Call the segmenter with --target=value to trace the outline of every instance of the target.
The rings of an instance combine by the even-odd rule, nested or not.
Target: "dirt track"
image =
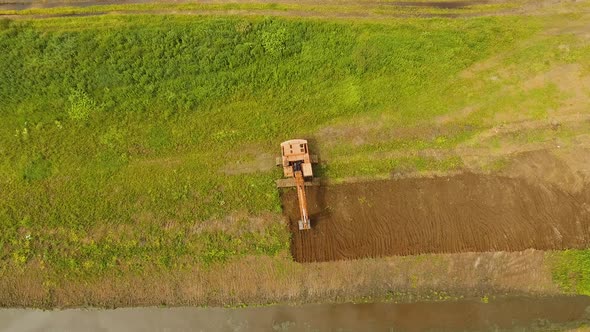
[[[295,190],[287,190],[282,195],[284,210],[289,219],[292,232],[292,253],[295,260],[301,262],[324,261],[393,255],[410,255],[426,253],[444,253],[478,251],[516,251],[531,248],[544,250],[587,247],[590,243],[590,189],[574,195],[550,186],[534,185],[523,180],[492,176],[466,174],[447,178],[406,179],[347,184],[310,188],[308,194],[312,224],[312,231],[302,232],[297,230],[298,211]]]
[[[304,0],[297,1],[289,0],[234,0],[230,1],[208,0],[197,2],[204,5],[235,4],[247,4],[256,5],[273,4],[313,6],[312,8],[298,10],[294,8],[287,10],[257,9],[204,10],[174,9],[148,9],[144,10],[120,8],[116,10],[107,9],[103,11],[52,13],[0,13],[0,17],[8,19],[20,19],[106,15],[111,14],[127,15],[140,14],[208,15],[245,15],[303,17],[351,18],[387,19],[396,18],[419,17],[461,18],[517,14],[523,12],[528,15],[533,14],[536,9],[544,6],[553,4],[555,0],[526,0],[518,4],[518,8],[502,8],[502,4],[515,4],[509,0],[478,0],[462,1],[458,0],[432,1],[407,1],[351,0],[320,1]],[[20,11],[32,9],[47,9],[60,7],[81,8],[105,5],[164,4],[177,5],[195,3],[194,1],[174,0],[117,0],[0,0],[0,11]],[[320,10],[315,6],[332,6],[331,10],[327,11]],[[429,12],[428,9],[451,10],[456,12]],[[483,6],[478,10],[473,9],[478,6]],[[459,12],[455,10],[465,10],[465,12]],[[494,4],[501,7],[494,8]]]

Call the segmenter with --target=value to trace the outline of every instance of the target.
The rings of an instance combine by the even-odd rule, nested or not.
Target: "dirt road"
[[[295,190],[289,190],[282,194],[284,210],[289,219],[292,232],[292,254],[298,262],[324,261],[393,255],[412,255],[428,253],[442,253],[496,251],[517,251],[529,248],[544,250],[587,247],[590,243],[590,189],[576,194],[568,193],[549,185],[535,185],[524,180],[495,176],[465,174],[450,177],[430,178],[415,178],[317,187],[307,190],[313,230],[306,232],[297,231],[298,210]]]
[[[180,4],[193,2],[188,0],[180,1],[166,1],[144,0],[121,0],[117,1],[111,0],[93,0],[89,1],[83,0],[55,0],[45,1],[23,0],[0,0],[0,9],[9,10],[20,10],[36,8],[77,7],[86,7],[100,5],[127,4],[158,3],[163,3]],[[323,2],[325,4],[338,4],[343,5],[360,4],[369,7],[379,5],[406,7],[427,7],[443,9],[450,9],[463,8],[476,5],[507,2],[509,0],[482,0],[460,1],[426,1],[422,2],[410,1],[385,1],[342,0],[338,1]],[[321,4],[322,2],[314,1],[270,0],[247,1],[241,0],[239,1],[232,1],[227,3],[257,3],[261,4],[268,3],[286,3]],[[222,2],[214,1],[200,1],[200,3],[217,4]]]
[[[154,14],[197,15],[251,15],[305,17],[386,19],[410,17],[436,17],[451,18],[519,14],[526,13],[530,15],[547,6],[555,6],[555,2],[551,0],[538,1],[532,0],[525,0],[516,3],[512,0],[430,1],[394,1],[372,0],[342,0],[318,1],[304,0],[300,1],[286,0],[238,0],[228,1],[210,0],[197,2],[180,0],[157,1],[151,0],[125,0],[121,1],[107,0],[52,0],[42,1],[20,0],[0,0],[0,17],[11,19],[44,18],[70,16],[91,16],[111,14]],[[106,8],[102,11],[98,6],[105,5],[136,5],[138,4],[155,4],[167,6],[160,8],[126,8],[120,7],[115,10]],[[59,13],[38,11],[34,12],[18,12],[33,9],[52,9],[60,7],[68,7],[68,11]],[[228,5],[235,8],[214,8],[209,6]],[[559,10],[575,11],[579,9],[563,8]],[[287,6],[279,10],[274,10],[278,6]],[[187,5],[184,7],[174,7],[179,5]],[[239,9],[240,5],[246,7]],[[194,8],[189,8],[192,4]]]

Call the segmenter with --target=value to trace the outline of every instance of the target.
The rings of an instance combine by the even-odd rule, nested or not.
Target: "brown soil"
[[[470,0],[472,1],[429,1],[423,2],[409,1],[405,1],[381,2],[376,2],[382,4],[386,4],[394,6],[422,7],[430,7],[444,9],[451,9],[462,8],[470,6],[489,3],[489,1],[482,0],[476,1]]]
[[[295,190],[289,190],[282,193],[284,210],[289,220],[292,233],[292,255],[297,262],[325,261],[393,255],[412,255],[428,253],[481,252],[490,251],[517,251],[529,248],[544,250],[587,247],[590,243],[590,189],[576,194],[568,193],[550,185],[536,185],[521,179],[485,175],[463,174],[451,177],[417,178],[345,184],[312,188],[307,191],[312,224],[312,231],[300,232],[297,228],[298,210]]]
[[[127,4],[158,3],[189,3],[192,1],[169,1],[139,0],[79,0],[60,0],[46,1],[24,0],[0,0],[0,9],[13,10],[21,10],[33,8],[52,8],[65,6],[82,7],[86,7],[100,5]],[[491,2],[498,3],[503,3],[507,0],[502,0],[490,1],[486,0],[454,1],[427,1],[423,2],[409,1],[377,1],[355,0],[341,0],[339,1],[320,1],[319,4],[339,4],[343,5],[360,4],[367,6],[386,5],[408,7],[430,7],[444,9],[462,8],[475,5],[487,4]],[[318,1],[300,1],[278,0],[259,0],[257,1],[243,0],[230,2],[235,3],[297,3],[318,4]],[[224,1],[200,1],[203,3],[224,3]]]

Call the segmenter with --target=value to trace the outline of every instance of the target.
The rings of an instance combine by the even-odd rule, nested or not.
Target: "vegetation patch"
[[[550,260],[552,264],[552,273],[554,281],[566,292],[586,295],[590,295],[590,250],[568,250],[564,251],[551,253]]]
[[[31,161],[26,167],[23,172],[23,179],[29,182],[39,180],[43,180],[51,175],[51,164],[44,156],[39,156]]]
[[[65,275],[74,280],[92,280],[109,275],[139,274],[151,270],[213,269],[249,257],[270,257],[288,261],[289,232],[281,216],[281,204],[273,181],[281,175],[281,170],[227,173],[222,170],[244,151],[250,156],[277,153],[278,142],[294,137],[314,138],[324,128],[361,119],[377,119],[385,130],[393,128],[418,128],[470,104],[484,105],[460,122],[458,129],[442,133],[426,131],[417,136],[388,136],[377,130],[357,144],[345,139],[342,145],[319,142],[314,147],[329,160],[320,166],[317,173],[328,179],[413,172],[447,171],[463,168],[462,157],[451,153],[426,155],[418,152],[451,150],[488,128],[500,89],[492,82],[481,87],[481,96],[468,93],[476,80],[460,78],[474,64],[512,47],[517,41],[532,36],[543,27],[540,18],[486,17],[459,20],[411,18],[372,23],[361,20],[326,20],[265,17],[162,15],[109,15],[92,17],[70,17],[0,22],[0,114],[3,120],[0,130],[0,272],[42,268],[48,285],[54,285]],[[514,97],[507,109],[526,100],[531,106],[530,117],[545,118],[544,102],[559,94],[555,87],[548,86]],[[272,215],[272,222],[240,232],[240,221],[228,228],[214,229],[200,226],[236,213],[257,217]],[[542,54],[533,59],[523,56],[520,62],[541,62]]]

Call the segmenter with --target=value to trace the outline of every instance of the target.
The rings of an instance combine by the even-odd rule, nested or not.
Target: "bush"
[[[283,54],[283,53],[286,48],[287,34],[286,29],[282,28],[278,28],[277,30],[273,31],[262,31],[262,41],[264,49],[268,53],[272,56],[277,57]]]
[[[84,91],[78,90],[72,90],[68,98],[70,105],[68,112],[69,117],[73,120],[87,120],[90,114],[96,111],[97,107],[96,102],[89,97]]]

